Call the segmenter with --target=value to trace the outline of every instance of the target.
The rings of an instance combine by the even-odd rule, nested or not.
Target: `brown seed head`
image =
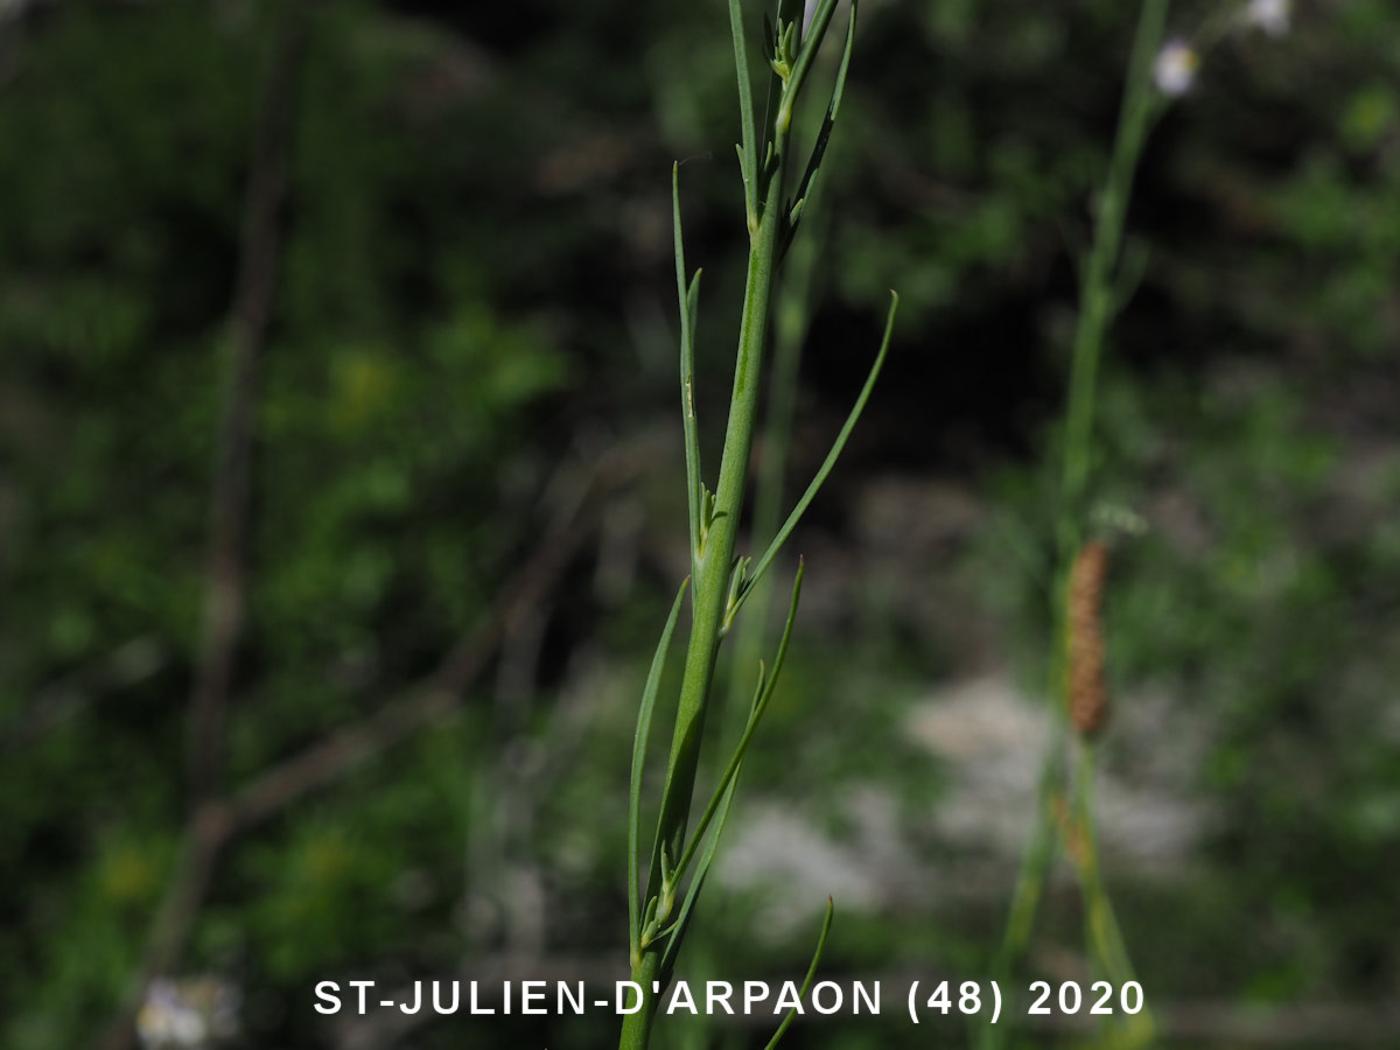
[[[1069,578],[1067,617],[1068,637],[1068,703],[1071,722],[1084,737],[1091,737],[1101,730],[1107,717],[1109,700],[1105,676],[1105,646],[1102,627],[1102,602],[1108,563],[1108,550],[1102,542],[1092,541],[1082,547],[1074,561]]]

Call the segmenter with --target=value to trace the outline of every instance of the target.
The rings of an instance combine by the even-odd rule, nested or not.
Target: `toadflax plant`
[[[1108,715],[1102,611],[1109,550],[1090,528],[1095,458],[1094,438],[1098,375],[1113,322],[1129,302],[1146,268],[1145,252],[1127,238],[1127,219],[1136,177],[1149,136],[1172,104],[1190,93],[1204,56],[1232,31],[1259,32],[1276,38],[1290,29],[1291,0],[1240,0],[1215,7],[1191,37],[1166,37],[1171,0],[1142,0],[1109,163],[1094,206],[1092,243],[1082,266],[1065,408],[1056,517],[1049,695],[1055,719],[1040,778],[1035,819],[1018,875],[993,977],[1005,981],[1028,946],[1058,839],[1062,841],[1083,892],[1086,945],[1097,968],[1116,985],[1133,979],[1134,971],[1101,871],[1097,841],[1095,794],[1095,764],[1098,736]],[[1145,1009],[1124,1023],[1115,1046],[1150,1045],[1155,1025]],[[979,1050],[999,1050],[1010,1037],[1009,1026],[980,1025]]]
[[[1125,251],[1125,225],[1133,186],[1148,135],[1170,99],[1186,92],[1196,57],[1175,57],[1176,41],[1163,44],[1170,0],[1142,0],[1108,169],[1095,204],[1091,249],[1082,267],[1064,421],[1060,486],[1056,508],[1055,580],[1052,596],[1050,679],[1048,693],[1055,719],[1041,774],[1034,825],[1017,878],[1003,939],[993,965],[993,977],[1004,982],[1026,949],[1059,837],[1063,837],[1076,867],[1085,901],[1086,938],[1098,967],[1116,984],[1132,979],[1133,969],[1099,870],[1093,800],[1095,736],[1106,714],[1100,609],[1107,548],[1086,540],[1098,371],[1110,326],[1133,292],[1146,262],[1141,250]],[[1008,1026],[980,1025],[979,1050],[999,1050],[1009,1038]],[[1144,1010],[1127,1042],[1137,1045],[1151,1040],[1152,1022]],[[1075,746],[1072,768],[1067,757],[1072,742]],[[1073,803],[1066,804],[1066,780]]]
[[[827,457],[765,551],[756,558],[735,555],[764,370],[764,352],[776,279],[817,178],[838,113],[852,53],[857,4],[850,2],[843,50],[826,110],[800,165],[795,163],[794,120],[816,58],[835,14],[838,0],[819,0],[805,19],[801,0],[779,0],[773,21],[765,18],[765,57],[771,73],[762,115],[755,108],[740,0],[728,0],[742,123],[738,151],[749,253],[728,417],[716,487],[709,489],[701,463],[694,393],[694,341],[700,270],[689,276],[684,258],[677,167],[672,174],[676,269],[680,319],[680,373],[691,570],[673,602],[644,686],[633,750],[628,807],[629,956],[632,979],[644,990],[642,1007],[623,1021],[619,1050],[641,1050],[649,1045],[659,997],[672,978],[679,953],[729,813],[744,757],[772,697],[790,642],[804,572],[800,564],[793,583],[787,619],[771,665],[760,661],[743,731],[692,828],[691,813],[719,649],[739,613],[828,477],[868,400],[887,354],[898,300],[893,293],[882,340],[867,379]],[[691,614],[671,747],[664,775],[654,835],[645,862],[642,855],[641,818],[644,764],[663,668],[689,591]],[[807,981],[817,966],[831,918],[829,906]],[[788,1018],[770,1043],[774,1046],[792,1019]]]

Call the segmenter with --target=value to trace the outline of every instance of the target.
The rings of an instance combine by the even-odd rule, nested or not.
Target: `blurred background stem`
[[[1107,332],[1126,292],[1121,277],[1126,214],[1148,130],[1159,100],[1152,82],[1152,65],[1164,39],[1169,0],[1144,0],[1135,34],[1108,173],[1095,204],[1091,250],[1082,270],[1064,423],[1061,483],[1057,507],[1056,568],[1051,599],[1051,650],[1047,696],[1051,711],[1051,733],[1038,788],[1031,835],[1018,873],[1001,946],[993,960],[992,977],[1003,982],[1010,980],[1027,948],[1056,852],[1055,800],[1071,760],[1085,856],[1081,881],[1092,935],[1089,947],[1111,971],[1130,971],[1109,899],[1101,881],[1093,831],[1093,742],[1081,739],[1072,759],[1067,756],[1071,737],[1068,715],[1068,587],[1070,567],[1086,538],[1091,475],[1094,457],[1093,434],[1098,375]],[[1003,1046],[1011,1026],[982,1024],[980,1046],[992,1050]],[[1109,940],[1118,947],[1110,954],[1100,950]]]

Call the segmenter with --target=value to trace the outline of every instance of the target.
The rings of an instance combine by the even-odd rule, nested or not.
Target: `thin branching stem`
[[[1033,829],[1019,869],[1001,945],[993,962],[993,978],[1006,982],[1028,945],[1048,874],[1054,862],[1058,836],[1054,802],[1070,769],[1067,680],[1068,621],[1066,615],[1070,566],[1084,538],[1089,483],[1093,460],[1093,429],[1099,367],[1109,326],[1124,301],[1124,271],[1140,273],[1140,266],[1123,266],[1126,215],[1143,148],[1162,101],[1151,81],[1152,64],[1164,37],[1170,0],[1143,0],[1133,45],[1107,177],[1096,202],[1090,255],[1081,272],[1079,311],[1074,335],[1063,438],[1061,478],[1056,525],[1057,570],[1051,592],[1051,648],[1047,693],[1051,709],[1052,731],[1039,781]],[[1092,814],[1093,743],[1084,740],[1074,755],[1073,766],[1083,813]],[[1085,886],[1087,904],[1103,926],[1112,912],[1100,881]],[[981,1024],[978,1044],[985,1050],[1001,1048],[1009,1034],[1009,1026]],[[1097,851],[1092,834],[1085,838],[1088,850]],[[1096,853],[1090,858],[1097,871]]]
[[[750,535],[750,544],[769,543],[781,523],[791,435],[796,409],[802,351],[811,316],[810,299],[815,280],[816,260],[824,240],[822,227],[818,225],[789,257],[775,310],[773,362],[769,396],[763,428]],[[746,724],[748,715],[741,705],[751,669],[760,658],[769,633],[769,582],[754,585],[748,613],[735,636],[728,695],[722,698],[725,723],[722,740],[737,739]]]
[[[619,1050],[644,1050],[649,1044],[660,990],[667,984],[731,807],[743,757],[771,698],[790,641],[801,577],[800,568],[787,623],[770,674],[762,665],[745,732],[720,777],[696,827],[689,824],[719,647],[752,586],[764,573],[832,469],[870,395],[889,346],[894,310],[892,304],[879,354],[852,413],[817,476],[750,575],[748,559],[735,556],[757,418],[776,273],[795,228],[795,210],[787,198],[793,114],[838,0],[822,0],[803,38],[781,2],[770,45],[776,112],[761,128],[756,122],[740,0],[729,0],[741,116],[740,165],[749,238],[749,254],[730,401],[716,487],[712,493],[704,486],[694,408],[694,336],[697,284],[686,272],[678,192],[674,206],[677,290],[681,315],[681,386],[685,435],[691,565],[691,618],[672,736],[645,882],[641,881],[640,800],[645,749],[662,665],[680,605],[679,595],[654,659],[639,718],[629,796],[629,939],[633,980],[644,989],[642,1009],[624,1019]],[[801,179],[805,192],[819,168],[849,68],[850,29],[828,113]]]
[[[692,628],[686,654],[676,720],[657,829],[658,854],[683,855],[709,695],[720,641],[757,409],[759,378],[777,244],[779,209],[765,206],[763,218],[752,240],[729,419],[711,521],[707,522],[702,548],[695,556],[696,573]],[[643,1009],[625,1019],[620,1050],[641,1050],[649,1044],[656,997],[648,994]],[[655,949],[644,951],[633,977],[647,991],[661,979],[661,954]],[[647,884],[662,892],[662,871],[654,864]],[[784,166],[780,164],[769,184],[780,184]]]

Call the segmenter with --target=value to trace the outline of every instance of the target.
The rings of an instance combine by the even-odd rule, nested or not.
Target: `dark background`
[[[699,347],[701,436],[714,463],[732,362],[744,255],[731,46],[723,3],[485,3],[15,0],[0,5],[0,895],[0,1044],[22,1050],[96,1045],[127,1003],[233,996],[247,1047],[612,1045],[606,1018],[525,1027],[460,1019],[395,1031],[313,1014],[315,980],[473,974],[607,976],[625,951],[625,770],[641,674],[685,558],[668,171],[680,157],[690,265],[706,267]],[[1231,33],[1152,136],[1128,222],[1149,263],[1111,338],[1100,399],[1094,506],[1116,536],[1106,615],[1115,716],[1101,750],[1102,850],[1124,931],[1167,1046],[1395,1044],[1400,750],[1400,401],[1400,9],[1388,0],[1299,2],[1291,34]],[[731,979],[800,973],[828,892],[838,904],[826,973],[983,975],[1000,933],[1044,739],[1045,582],[1076,267],[1111,140],[1137,5],[1119,0],[868,0],[822,196],[805,232],[819,245],[788,490],[819,464],[875,350],[887,287],[904,297],[888,369],[846,456],[793,543],[807,556],[808,592],[783,687],[753,757],[691,951],[694,968]],[[1026,970],[1053,980],[1087,975],[1076,886],[1066,868],[1053,881]],[[912,1029],[892,1010],[887,1023],[798,1025],[788,1046],[964,1045],[962,1027]],[[658,1035],[665,1046],[761,1046],[768,1034],[673,1024]],[[1208,6],[1182,1],[1170,22],[1189,33]],[[1041,1031],[1029,1045],[1110,1045]]]

